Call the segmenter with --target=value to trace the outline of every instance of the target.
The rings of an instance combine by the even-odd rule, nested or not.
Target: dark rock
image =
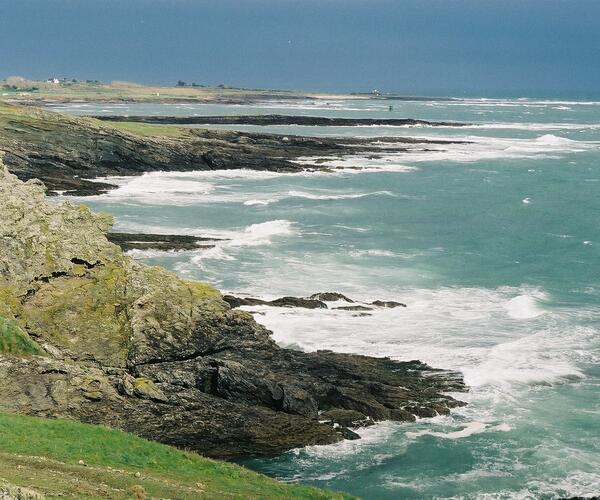
[[[250,306],[263,305],[268,305],[270,302],[259,299],[253,298],[243,298],[237,297],[230,295],[224,295],[223,300],[229,304],[231,308],[235,308],[248,305]]]
[[[373,425],[375,422],[362,413],[354,410],[338,409],[330,410],[319,415],[319,420],[329,422],[345,427],[363,427]]]
[[[258,125],[262,126],[279,125],[324,126],[357,126],[390,125],[397,126],[418,125],[452,127],[468,126],[468,123],[458,122],[430,121],[406,118],[401,119],[357,118],[339,118],[298,115],[273,115],[208,116],[96,116],[99,120],[136,122],[157,124],[206,125],[216,124],[223,125]]]
[[[268,302],[269,305],[280,307],[298,307],[311,309],[315,309],[319,308],[326,309],[328,308],[326,304],[319,300],[301,298],[293,297],[284,297]]]
[[[390,308],[403,307],[407,307],[406,304],[393,301],[386,301],[376,300],[371,303],[371,304],[379,307]]]
[[[318,300],[293,297],[284,297],[276,299],[272,301],[267,301],[255,298],[241,298],[230,295],[226,295],[222,298],[233,308],[249,305],[249,306],[262,305],[266,305],[278,307],[296,307],[312,309],[322,308],[327,309],[327,305],[323,302]]]
[[[373,308],[365,306],[360,305],[357,305],[353,306],[343,306],[332,308],[337,310],[358,311],[369,311],[373,310]]]
[[[135,249],[143,250],[152,249],[166,251],[196,250],[200,248],[214,248],[215,245],[202,244],[202,242],[213,241],[219,241],[212,238],[199,237],[184,235],[174,235],[135,233],[118,233],[112,232],[107,234],[108,240],[120,246],[123,251],[127,251]]]
[[[354,301],[346,296],[340,293],[334,292],[321,292],[312,295],[308,298],[327,302],[333,301],[337,301],[342,300],[349,303],[353,303]]]
[[[356,440],[361,439],[359,435],[357,433],[346,427],[341,427],[337,429],[340,432],[344,439],[351,440]]]

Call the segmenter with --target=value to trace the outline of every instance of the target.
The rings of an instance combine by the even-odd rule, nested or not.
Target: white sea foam
[[[415,438],[427,435],[452,440],[459,439],[482,433],[488,431],[494,431],[507,432],[511,430],[511,427],[507,424],[501,424],[496,426],[492,426],[483,422],[474,421],[468,424],[462,429],[456,431],[440,432],[429,430],[423,430],[415,432],[407,432],[406,435],[409,438]]]
[[[254,246],[268,244],[272,243],[272,239],[277,236],[297,234],[297,232],[293,225],[293,223],[287,220],[274,220],[251,225],[247,227],[241,232],[235,233],[235,236],[225,245],[230,246]]]
[[[305,157],[297,159],[297,163],[325,166],[349,172],[351,168],[356,168],[356,173],[377,171],[408,172],[413,170],[415,164],[434,161],[471,163],[483,160],[541,158],[558,158],[567,154],[595,149],[600,149],[600,142],[590,141],[578,141],[549,134],[532,139],[523,139],[477,136],[461,136],[443,137],[456,142],[444,144],[415,144],[408,146],[403,143],[397,143],[398,146],[409,150],[395,152],[383,151],[378,155],[354,155],[338,158],[316,157]],[[375,140],[372,145],[388,148],[396,144],[389,140],[384,143]],[[437,136],[420,136],[416,139],[430,140],[440,138]]]
[[[538,300],[535,296],[529,295],[520,295],[509,300],[504,306],[509,316],[515,319],[528,319],[538,317],[546,312],[540,308]]]
[[[292,450],[289,453],[300,456],[305,455],[309,457],[321,459],[335,459],[341,457],[346,457],[349,455],[361,453],[388,438],[397,430],[397,424],[390,422],[383,422],[377,425],[358,429],[355,431],[361,436],[361,440],[347,440],[331,445],[325,445],[309,446]]]
[[[197,266],[202,267],[204,266],[204,260],[225,260],[227,261],[236,260],[235,257],[227,253],[222,244],[220,244],[212,248],[196,251],[194,256],[190,260],[191,263]]]
[[[558,383],[583,376],[575,360],[564,356],[564,336],[557,316],[541,309],[539,301],[547,298],[540,290],[507,288],[495,290],[473,289],[412,290],[392,299],[407,303],[407,308],[385,309],[376,308],[369,312],[372,316],[358,316],[349,311],[284,309],[265,306],[251,308],[264,314],[257,319],[274,332],[274,338],[283,345],[295,343],[307,351],[325,348],[339,351],[352,352],[403,359],[420,359],[431,364],[462,371],[468,384],[473,387],[502,386],[513,384]],[[570,342],[574,343],[578,337],[585,338],[591,333],[584,328],[572,328]],[[368,302],[385,296],[361,297],[348,293],[352,297]],[[367,336],[363,334],[367,329],[372,333]]]
[[[388,250],[380,249],[368,249],[364,250],[354,250],[349,252],[350,255],[356,257],[370,256],[379,257],[395,257],[400,255],[396,253]]]

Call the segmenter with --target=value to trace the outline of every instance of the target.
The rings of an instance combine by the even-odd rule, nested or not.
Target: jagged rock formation
[[[44,198],[44,186],[38,181],[22,182],[0,166],[0,317],[12,324],[11,330],[39,348],[21,352],[0,352],[0,411],[50,417],[66,417],[120,428],[150,439],[197,450],[211,456],[229,457],[252,454],[272,454],[303,445],[333,442],[356,435],[346,427],[380,419],[407,420],[444,413],[460,403],[443,392],[465,390],[461,377],[455,373],[436,371],[417,361],[402,362],[329,352],[304,353],[278,348],[267,331],[246,312],[231,309],[218,291],[205,284],[183,280],[167,270],[136,263],[105,237],[111,226],[110,216],[95,214],[82,205],[48,203]]]

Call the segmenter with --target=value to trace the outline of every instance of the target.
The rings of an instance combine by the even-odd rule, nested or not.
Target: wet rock
[[[343,118],[299,115],[283,115],[271,114],[273,115],[207,116],[97,116],[98,119],[108,121],[120,121],[162,124],[197,125],[219,124],[224,125],[258,125],[262,126],[279,125],[324,126],[361,126],[384,125],[402,126],[411,125],[444,126],[468,126],[468,123],[456,122],[430,121],[414,119]]]
[[[312,309],[327,309],[327,305],[323,302],[319,300],[293,297],[284,297],[271,301],[267,304],[274,306],[281,307],[298,307]]]
[[[196,250],[202,248],[214,248],[215,244],[206,244],[206,242],[218,241],[212,238],[199,237],[186,235],[174,235],[135,233],[121,233],[111,232],[107,234],[108,240],[120,246],[123,251],[127,251],[135,249],[141,250],[145,250],[149,249],[165,251],[173,251]]]
[[[339,430],[344,439],[351,440],[356,440],[361,439],[360,435],[350,429],[346,427],[340,427]]]
[[[360,305],[356,305],[352,306],[344,306],[332,308],[337,310],[358,311],[371,311],[374,309],[373,308],[365,306]]]
[[[336,409],[321,413],[319,416],[320,421],[335,423],[345,427],[363,427],[373,425],[374,421],[359,411],[342,409]]]
[[[271,301],[267,301],[255,298],[242,298],[229,295],[224,295],[223,300],[229,304],[233,309],[242,306],[248,306],[265,305],[277,307],[297,307],[311,309],[316,309],[320,308],[327,309],[327,305],[322,301],[310,298],[310,299],[294,297],[283,297]]]
[[[229,304],[231,308],[235,308],[248,305],[248,306],[263,305],[269,304],[268,302],[260,299],[250,298],[243,298],[237,297],[230,295],[223,295],[223,300]]]
[[[327,302],[339,301],[341,300],[349,303],[353,303],[354,301],[346,296],[340,293],[334,292],[322,292],[311,295],[309,298],[312,299]]]
[[[390,308],[403,307],[407,307],[406,304],[393,301],[386,301],[376,300],[371,303],[371,304],[379,307]]]

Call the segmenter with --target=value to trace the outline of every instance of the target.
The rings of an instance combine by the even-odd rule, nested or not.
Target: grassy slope
[[[169,125],[163,125],[149,124],[134,122],[111,122],[108,126],[127,132],[141,136],[156,136],[178,138],[183,137],[187,135],[187,129],[181,127]]]
[[[50,112],[34,107],[9,104],[0,99],[0,147],[3,134],[13,138],[18,132],[18,127],[28,127],[39,131],[52,130],[62,127],[69,123],[75,126],[82,123],[110,133],[111,129],[143,137],[162,137],[183,139],[190,136],[189,127],[172,125],[149,124],[134,122],[107,122]]]
[[[14,415],[0,414],[0,479],[17,486],[24,486],[49,496],[60,494],[82,498],[216,498],[245,498],[334,499],[350,498],[345,495],[321,491],[314,488],[284,484],[255,473],[236,465],[207,459],[195,454],[141,439],[123,432],[102,427],[61,420],[52,420]]]

